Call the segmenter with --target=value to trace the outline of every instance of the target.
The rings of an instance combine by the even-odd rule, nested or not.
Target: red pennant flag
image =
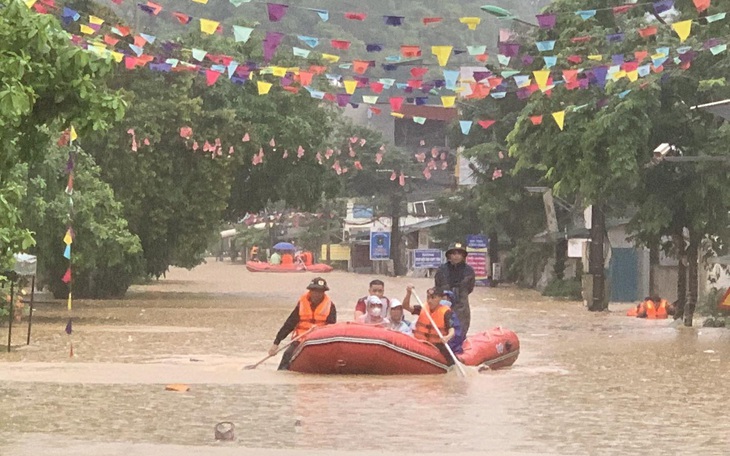
[[[593,38],[590,36],[581,36],[579,37],[575,37],[571,38],[571,42],[574,43],[584,43],[589,41]]]
[[[631,4],[627,4],[629,5],[623,5],[614,7],[613,10],[614,15],[616,15],[624,13],[628,11],[637,5]]]
[[[698,12],[702,12],[708,9],[710,5],[711,1],[712,0],[693,0],[693,2]]]
[[[399,177],[399,184],[400,186],[404,186],[405,184],[405,176],[403,172],[401,170]]]
[[[33,4],[33,8],[37,13],[42,14],[47,14],[48,12],[47,8],[40,3],[41,2],[37,2]]]
[[[137,58],[132,56],[125,56],[124,61],[126,70],[131,70],[135,68],[138,62],[137,63]]]
[[[400,49],[401,49],[401,55],[408,58],[419,57],[421,56],[421,51],[420,46],[412,45],[402,45]]]
[[[208,69],[206,71],[206,78],[207,84],[208,86],[212,86],[218,79],[221,75],[219,72]]]
[[[407,82],[407,86],[414,89],[418,89],[421,87],[422,83],[422,81],[418,79],[409,79]]]
[[[366,19],[367,15],[366,13],[361,13],[347,12],[343,14],[346,19],[354,20],[363,21]]]
[[[476,56],[475,55],[476,60],[480,62],[486,62],[488,59],[489,55],[487,54],[480,54]]]
[[[193,132],[191,127],[181,127],[180,130],[180,135],[182,138],[189,139],[192,135]]]
[[[192,17],[188,15],[181,13],[177,12],[173,12],[173,16],[183,25],[187,25],[192,19]]]
[[[367,109],[369,109],[369,111],[375,115],[379,115],[383,112],[382,111],[380,108],[373,107],[371,106]]]
[[[397,175],[395,171],[393,171],[390,177],[391,182],[392,181],[396,181],[395,180],[397,177]]]
[[[471,99],[482,99],[487,97],[491,93],[491,88],[490,88],[478,83],[470,83],[472,93],[466,98]]]
[[[115,38],[110,35],[105,35],[104,37],[104,41],[107,45],[111,46],[115,46],[119,41],[119,39]]]
[[[638,30],[639,35],[643,38],[647,38],[653,35],[657,34],[657,27],[655,26],[650,26]]]
[[[384,84],[379,82],[372,82],[369,84],[370,88],[373,92],[377,94],[381,94],[384,88]]]
[[[316,65],[311,65],[309,68],[310,71],[315,74],[318,75],[324,74],[328,67]]]
[[[633,53],[636,60],[636,62],[641,63],[648,55],[648,51],[637,51]]]
[[[636,71],[638,67],[638,62],[633,61],[635,62],[626,62],[622,64],[621,69],[626,72]]]
[[[331,46],[336,49],[345,50],[349,49],[350,45],[350,41],[344,40],[338,40],[332,39],[331,42]]]
[[[580,64],[583,60],[582,56],[578,55],[572,55],[566,58],[571,63],[576,64]]]
[[[543,116],[541,115],[537,115],[539,116],[531,116],[530,119],[533,125],[539,125],[541,124],[543,120]]]
[[[354,167],[359,170],[362,170],[363,168],[360,161],[355,161],[354,163]]]
[[[415,67],[410,70],[410,74],[411,74],[413,78],[421,78],[428,72],[428,68],[426,67]]]
[[[497,121],[494,120],[481,120],[479,121],[476,122],[484,129],[488,129],[491,126]]]
[[[298,76],[300,84],[303,86],[307,86],[311,85],[312,79],[314,74],[310,72],[300,71]]]
[[[424,17],[422,20],[423,24],[426,25],[432,24],[434,23],[438,23],[442,21],[442,18],[440,17]]]
[[[143,47],[148,42],[142,36],[136,35],[138,36],[134,36],[134,45],[139,47]]]
[[[370,65],[370,61],[357,60],[353,60],[353,71],[358,74],[363,74],[366,72]]]
[[[62,278],[62,280],[63,282],[68,284],[71,280],[72,276],[71,275],[71,270],[69,267]]]
[[[566,83],[570,83],[576,81],[578,73],[578,70],[563,70],[563,78]]]
[[[163,7],[160,5],[150,1],[148,1],[146,6],[147,6],[152,9],[152,14],[156,16],[159,14]]]
[[[396,112],[400,111],[404,98],[402,97],[390,97],[389,100],[391,107],[392,111]]]
[[[119,25],[118,25],[115,27],[119,33],[120,36],[124,37],[129,35],[130,33],[130,28],[125,26]]]
[[[292,86],[284,86],[283,89],[293,94],[297,94],[298,93],[300,89],[298,87]]]

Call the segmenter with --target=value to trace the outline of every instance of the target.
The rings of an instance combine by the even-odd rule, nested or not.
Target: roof
[[[401,233],[406,234],[418,231],[436,226],[443,225],[449,221],[449,217],[441,217],[441,218],[425,220],[411,225],[401,227]]]

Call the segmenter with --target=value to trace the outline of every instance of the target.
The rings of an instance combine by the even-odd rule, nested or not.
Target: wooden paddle
[[[440,330],[432,318],[429,311],[428,306],[424,306],[417,293],[414,294],[418,303],[421,307],[423,312],[425,312],[431,324],[435,329],[438,335],[442,342],[445,346],[454,363],[457,368],[457,371],[461,377],[465,377],[466,373],[461,363],[455,355],[451,348],[445,340]]]
[[[317,327],[315,325],[308,330],[302,334],[294,338],[290,341],[284,345],[280,347],[273,355],[268,355],[264,358],[258,362],[252,365],[245,366],[243,369],[246,370],[251,370],[256,368],[270,358],[274,356],[283,350],[287,348],[292,344],[300,339],[312,331]]]

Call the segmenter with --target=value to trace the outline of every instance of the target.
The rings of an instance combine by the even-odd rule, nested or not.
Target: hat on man
[[[390,302],[390,309],[399,308],[397,307],[402,307],[402,305],[401,301],[395,298],[392,298]]]
[[[379,297],[372,295],[368,297],[367,301],[367,305],[383,305],[382,301]]]
[[[467,256],[468,254],[467,250],[465,249],[461,243],[452,243],[449,247],[449,248],[446,252],[446,256],[448,257],[451,253],[458,252],[462,253],[463,256]]]
[[[319,277],[315,277],[309,284],[307,287],[308,290],[321,290],[325,291],[329,290],[329,289],[326,282],[324,278]]]

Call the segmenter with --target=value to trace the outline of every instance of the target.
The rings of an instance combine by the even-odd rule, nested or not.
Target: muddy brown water
[[[72,338],[63,333],[68,313],[63,302],[40,303],[35,314],[32,345],[24,346],[25,326],[15,327],[13,352],[0,354],[0,455],[157,455],[419,454],[428,453],[518,455],[730,454],[730,421],[726,420],[730,331],[718,328],[681,328],[668,321],[643,321],[622,316],[629,305],[612,305],[610,313],[590,314],[579,303],[546,299],[534,292],[506,286],[477,290],[472,296],[472,330],[500,325],[518,332],[522,353],[513,368],[459,378],[453,373],[441,376],[380,377],[312,376],[276,371],[278,357],[251,371],[240,368],[260,360],[312,275],[248,273],[241,264],[210,262],[191,271],[174,270],[159,282],[135,287],[123,301],[76,301]],[[352,319],[355,300],[364,294],[371,276],[336,272],[326,275],[341,322]],[[402,298],[406,283],[414,283],[422,293],[432,282],[426,279],[386,279],[386,295]],[[214,425],[223,421],[235,423],[235,441],[215,442]],[[163,391],[168,383],[187,383],[191,390],[186,393]],[[68,358],[72,339],[76,357]],[[0,328],[0,340],[6,340],[6,328]]]

